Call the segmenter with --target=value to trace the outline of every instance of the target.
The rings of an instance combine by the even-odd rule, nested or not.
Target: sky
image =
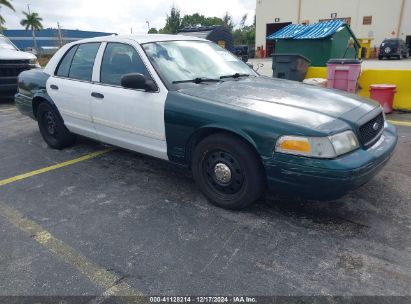
[[[95,31],[110,32],[121,34],[129,34],[132,28],[134,34],[142,34],[147,32],[148,28],[147,20],[150,26],[158,29],[164,27],[166,15],[174,3],[181,10],[181,14],[192,14],[197,12],[206,16],[213,16],[222,17],[227,10],[233,17],[235,24],[238,24],[244,14],[248,14],[247,24],[251,24],[254,19],[256,0],[113,0],[109,1],[105,0],[10,0],[16,11],[16,13],[5,7],[1,7],[0,13],[6,21],[5,28],[12,29],[21,29],[20,21],[23,17],[22,11],[27,11],[27,4],[29,4],[31,12],[37,12],[43,19],[43,24],[44,28],[56,28],[58,21],[63,29],[74,29]]]

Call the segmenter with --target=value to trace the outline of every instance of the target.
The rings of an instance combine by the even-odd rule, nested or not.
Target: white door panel
[[[168,159],[167,154],[167,149],[165,137],[164,114],[164,107],[166,96],[164,93],[156,92],[146,92],[105,85],[93,84],[93,91],[104,95],[103,99],[97,98],[93,98],[92,105],[92,115],[96,130],[99,136],[102,141],[116,145],[142,153],[147,154],[164,159]]]
[[[95,137],[95,131],[91,115],[91,90],[92,84],[88,82],[85,82],[52,76],[47,80],[47,92],[56,105],[63,119],[66,126],[71,132],[89,137]]]

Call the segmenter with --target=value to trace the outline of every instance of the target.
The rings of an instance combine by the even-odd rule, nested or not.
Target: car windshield
[[[0,49],[3,49],[16,50],[15,46],[10,42],[10,40],[5,37],[0,37]]]
[[[226,50],[211,42],[201,41],[167,41],[165,42],[156,42],[144,44],[143,47],[147,55],[161,77],[170,83],[181,82],[192,80],[197,83],[208,80],[220,79],[223,76],[227,77],[232,75],[236,78],[243,76],[258,76],[248,65],[239,60],[232,54]]]
[[[386,40],[382,42],[382,47],[386,46],[393,47],[397,47],[399,45],[399,41],[397,40]]]

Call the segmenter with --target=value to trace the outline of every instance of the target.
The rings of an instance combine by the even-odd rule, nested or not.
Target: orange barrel
[[[383,108],[385,113],[391,113],[393,109],[393,106],[394,96],[396,92],[396,85],[388,84],[372,84],[374,85],[370,85],[370,98],[374,100],[379,102]]]

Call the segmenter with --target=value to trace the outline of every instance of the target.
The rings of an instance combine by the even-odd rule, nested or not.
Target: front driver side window
[[[121,77],[126,74],[131,73],[139,73],[144,75],[147,79],[151,79],[151,78],[145,66],[140,57],[136,51],[132,46],[126,44],[118,43],[108,43],[105,50],[102,61],[101,67],[100,82],[106,84],[117,85],[121,85]]]

